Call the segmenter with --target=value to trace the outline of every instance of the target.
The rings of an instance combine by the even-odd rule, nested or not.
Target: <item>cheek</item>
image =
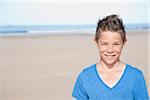
[[[122,46],[120,47],[114,47],[114,51],[120,53],[122,50]]]
[[[123,46],[118,46],[120,47],[116,46],[115,48],[115,45],[112,49],[113,52],[121,53]],[[100,53],[107,52],[108,48],[109,47],[103,47],[105,46],[102,47],[98,46],[98,49]]]
[[[107,48],[106,47],[102,47],[98,46],[98,51],[102,53],[103,52],[107,51]]]

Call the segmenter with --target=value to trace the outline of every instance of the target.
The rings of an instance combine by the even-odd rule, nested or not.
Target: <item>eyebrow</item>
[[[115,41],[115,42],[119,42],[120,43],[122,41],[117,41],[119,40]]]
[[[103,40],[98,41],[101,42],[107,42],[109,41]],[[120,40],[116,40],[113,42],[122,42]]]

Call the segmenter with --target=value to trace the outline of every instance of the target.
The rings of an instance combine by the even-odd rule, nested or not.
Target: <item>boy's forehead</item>
[[[102,32],[98,40],[100,42],[121,42],[122,40],[122,38],[120,34],[116,32]]]
[[[121,42],[123,40],[119,39],[100,39],[97,41],[102,42]]]

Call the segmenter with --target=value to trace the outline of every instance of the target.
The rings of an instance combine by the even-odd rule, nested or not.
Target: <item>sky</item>
[[[71,0],[62,1],[54,0],[14,0],[0,0],[0,25],[42,25],[67,24],[67,25],[74,24],[96,24],[99,18],[101,19],[102,18],[108,15],[113,14],[117,14],[123,19],[124,23],[148,23],[149,19],[149,9],[148,0],[131,0],[127,1],[121,0],[114,1],[112,0],[110,1],[106,0],[102,1],[96,0],[81,0],[75,0],[77,1]]]

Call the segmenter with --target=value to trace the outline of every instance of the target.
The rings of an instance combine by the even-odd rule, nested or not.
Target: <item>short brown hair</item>
[[[95,38],[96,42],[98,42],[98,38],[99,39],[102,32],[105,31],[117,32],[121,35],[123,42],[123,44],[126,40],[126,34],[124,25],[121,18],[120,19],[118,15],[113,15],[115,14],[111,15],[110,15],[106,17],[101,20],[98,21],[96,31]]]

